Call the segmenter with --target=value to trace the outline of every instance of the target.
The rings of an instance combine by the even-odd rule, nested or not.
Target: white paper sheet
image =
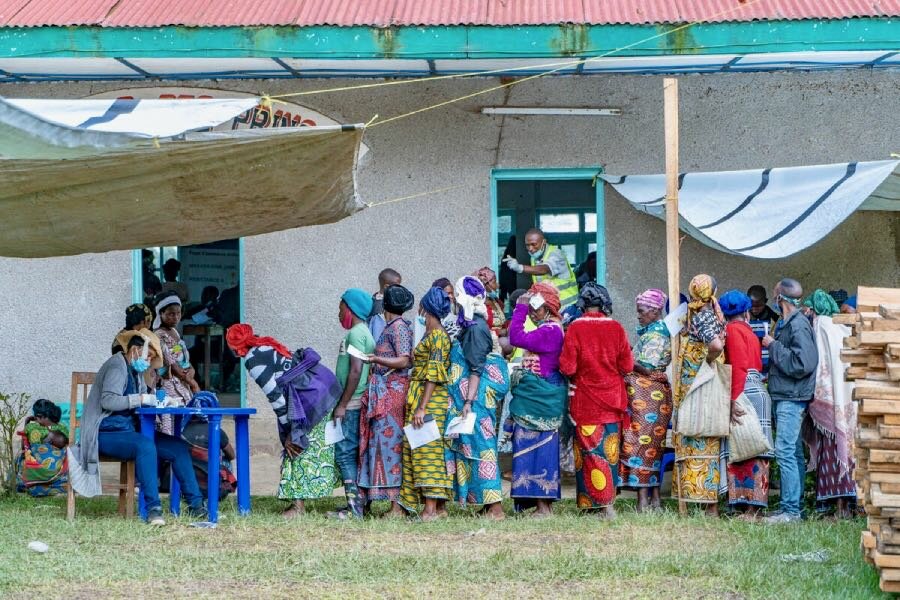
[[[688,308],[687,303],[682,303],[673,312],[672,310],[664,320],[671,337],[679,335],[682,329],[684,320],[687,314]]]
[[[469,412],[465,419],[460,416],[454,418],[447,424],[446,433],[447,436],[454,435],[465,435],[472,434],[474,430],[475,420],[475,416],[474,412]]]
[[[352,345],[347,345],[347,353],[351,356],[358,358],[364,362],[368,362],[368,355],[358,349]]]
[[[545,304],[545,300],[541,294],[538,293],[530,298],[529,303],[532,309],[537,310]]]
[[[342,419],[332,420],[331,419],[326,422],[325,429],[325,441],[328,446],[339,442],[345,439],[342,429]]]
[[[404,427],[404,432],[409,442],[412,449],[417,448],[441,438],[436,422],[433,419],[425,422],[421,428],[415,429],[413,423]]]

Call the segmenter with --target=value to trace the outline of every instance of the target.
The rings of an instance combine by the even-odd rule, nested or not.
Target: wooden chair
[[[118,513],[127,519],[134,516],[136,482],[134,461],[123,461],[115,458],[100,456],[100,463],[120,462],[120,479],[117,485],[104,486],[104,491],[118,491]],[[80,391],[82,405],[85,405],[91,386],[94,384],[96,373],[90,372],[72,372],[69,420],[70,445],[75,445],[76,431],[80,424],[77,414],[77,405]],[[67,520],[73,520],[75,516],[75,492],[70,484],[68,488],[67,511]]]

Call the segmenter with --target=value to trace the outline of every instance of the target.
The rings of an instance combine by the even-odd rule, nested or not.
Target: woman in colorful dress
[[[689,286],[688,314],[680,346],[679,359],[673,372],[678,373],[674,391],[674,407],[676,411],[686,396],[696,375],[704,361],[711,363],[721,359],[724,349],[725,321],[716,298],[717,284],[711,276],[703,274],[693,277]],[[681,501],[706,505],[707,515],[718,516],[718,494],[726,492],[727,486],[722,472],[721,437],[688,437],[675,433],[673,437],[675,452],[673,479],[674,493]]]
[[[387,287],[382,294],[383,312],[386,325],[377,341],[374,354],[369,357],[371,367],[367,389],[361,397],[359,486],[365,491],[367,503],[376,500],[386,500],[392,503],[390,516],[403,516],[407,512],[398,504],[402,479],[403,430],[405,420],[410,367],[412,363],[412,348],[413,333],[410,324],[401,316],[415,304],[413,294],[403,286],[395,284]]]
[[[852,454],[852,437],[857,425],[856,406],[852,400],[851,385],[845,382],[844,376],[847,365],[839,359],[844,337],[851,335],[848,327],[833,323],[832,316],[840,310],[836,302],[824,290],[818,289],[803,303],[813,311],[813,325],[819,357],[816,378],[816,387],[813,399],[809,406],[810,425],[805,432],[804,438],[810,448],[810,459],[808,469],[816,471],[817,500],[821,505],[836,504],[836,518],[850,518],[852,514],[849,504],[856,498],[856,488],[852,475],[855,465]]]
[[[321,420],[309,431],[309,424],[291,419],[291,410],[282,385],[276,383],[295,366],[295,357],[285,345],[272,337],[256,335],[250,325],[240,323],[227,328],[226,342],[235,355],[244,359],[244,366],[248,374],[262,390],[275,413],[280,442],[283,448],[279,483],[275,497],[290,503],[282,514],[288,520],[305,514],[307,500],[332,496],[338,481],[338,474],[334,456],[334,446],[325,443],[325,419]],[[332,391],[331,401],[325,403],[328,413],[341,392],[339,387]],[[294,444],[295,432],[306,437],[306,448]]]
[[[485,289],[477,278],[467,276],[458,280],[455,287],[455,296],[458,306],[458,320],[461,330],[451,352],[450,394],[453,401],[447,418],[466,417],[471,411],[475,416],[474,433],[449,436],[448,471],[453,479],[455,497],[463,506],[467,504],[482,505],[480,514],[498,520],[503,519],[501,475],[498,464],[497,407],[509,389],[508,366],[502,356],[493,352],[492,336],[486,320]]]
[[[508,324],[505,313],[504,304],[500,299],[500,291],[497,279],[496,273],[488,267],[484,267],[473,273],[484,286],[486,291],[486,305],[488,312],[488,323],[491,330],[495,337],[495,344],[502,344],[502,340],[508,336]]]
[[[614,504],[617,488],[620,484],[619,464],[620,444],[620,431],[630,426],[624,376],[634,370],[634,362],[625,331],[620,324],[611,318],[612,304],[607,288],[589,281],[580,289],[578,304],[584,315],[574,321],[567,330],[560,359],[560,371],[570,378],[575,388],[570,404],[569,413],[575,429],[575,457],[577,504],[580,509],[599,510],[602,518],[615,518]]]
[[[719,304],[726,319],[725,361],[732,366],[732,422],[736,423],[745,416],[734,402],[742,392],[753,406],[764,434],[772,445],[772,403],[762,379],[762,363],[759,340],[749,323],[752,301],[748,295],[738,290],[730,290],[719,299]],[[774,455],[771,451],[740,462],[727,461],[728,505],[743,514],[740,518],[757,521],[762,510],[768,506],[769,478],[769,461]]]
[[[458,320],[457,312],[458,308],[456,303],[454,285],[448,278],[441,278],[436,280],[432,283],[432,287],[436,287],[442,289],[447,295],[450,301],[451,308],[449,313],[442,319],[442,327],[452,342],[456,341],[461,329]]]
[[[447,386],[449,378],[451,343],[440,322],[450,313],[450,299],[441,287],[431,287],[420,301],[419,314],[425,317],[425,336],[414,349],[412,369],[407,397],[406,424],[420,429],[427,420],[434,420],[441,437],[422,446],[412,449],[407,438],[403,438],[402,482],[399,501],[402,507],[427,521],[447,517],[446,504],[452,493],[452,480],[448,473],[445,454],[446,442],[443,436],[445,429],[448,408],[450,401]],[[419,508],[423,503],[425,509],[419,512]]]
[[[534,517],[544,517],[552,514],[552,502],[560,499],[560,442],[559,429],[566,411],[568,388],[566,380],[559,371],[559,356],[562,350],[564,334],[560,321],[560,297],[555,287],[547,283],[536,283],[519,299],[510,322],[510,340],[513,345],[526,351],[518,381],[512,389],[512,398],[509,410],[510,417],[504,424],[504,435],[512,439],[512,483],[510,496],[514,499],[516,512],[535,506]],[[538,327],[526,333],[525,320],[529,317]]]
[[[176,327],[181,320],[182,305],[179,296],[173,290],[159,299],[156,306],[157,315],[153,323],[153,332],[159,337],[163,354],[163,367],[157,371],[156,389],[164,389],[167,398],[174,399],[181,406],[185,406],[200,389],[195,377],[195,372],[190,362],[189,353]],[[170,415],[161,415],[159,421],[158,430],[169,435],[174,435],[174,418]]]
[[[642,512],[649,507],[660,509],[661,461],[672,411],[671,387],[665,370],[671,362],[671,339],[668,329],[663,320],[663,312],[668,297],[659,289],[649,289],[636,298],[636,307],[639,326],[637,330],[638,342],[634,349],[634,371],[625,377],[631,420],[631,426],[624,431],[621,462],[622,487],[634,488],[638,491],[637,512]]]

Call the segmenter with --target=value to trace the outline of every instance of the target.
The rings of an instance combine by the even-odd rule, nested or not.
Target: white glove
[[[157,407],[157,400],[155,395],[151,394],[141,394],[141,406],[148,407]]]
[[[524,266],[519,263],[515,258],[507,256],[503,260],[503,261],[509,269],[517,273],[521,274],[524,270]]]
[[[176,398],[170,397],[167,396],[163,404],[163,408],[175,407],[179,407],[181,405],[180,404]]]

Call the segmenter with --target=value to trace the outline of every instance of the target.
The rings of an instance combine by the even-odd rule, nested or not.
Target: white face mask
[[[421,340],[423,339],[426,332],[426,319],[424,315],[420,313],[414,323],[413,329],[414,339],[414,347],[418,345]]]

